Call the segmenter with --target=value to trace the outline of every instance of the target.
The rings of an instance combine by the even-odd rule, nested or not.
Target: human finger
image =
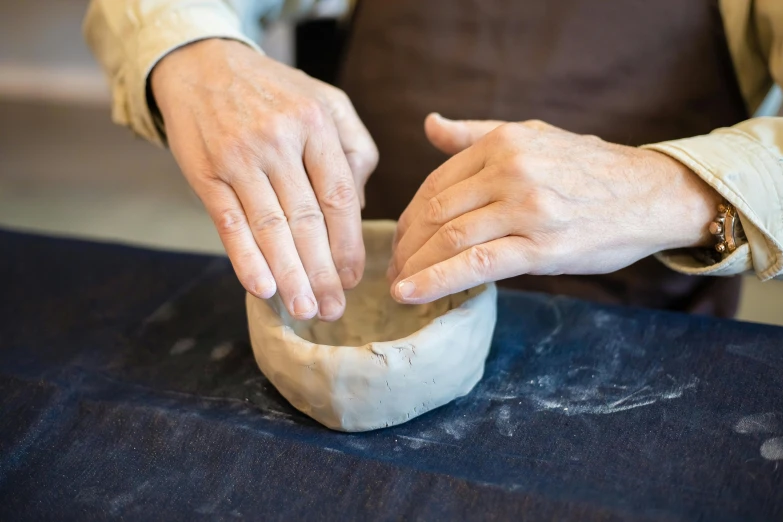
[[[350,101],[343,91],[338,91],[330,105],[330,110],[338,135],[340,143],[354,180],[361,208],[364,208],[365,202],[364,188],[367,180],[377,166],[379,155],[377,147],[367,129],[359,117]]]
[[[251,229],[256,242],[267,261],[274,276],[282,300],[292,317],[301,320],[313,318],[318,310],[315,296],[293,237],[292,231],[289,227],[289,218],[278,199],[280,191],[275,190],[266,174],[259,169],[251,175],[239,177],[233,181],[233,185],[247,214]]]
[[[495,198],[493,186],[489,179],[494,169],[490,167],[477,174],[457,183],[431,198],[414,219],[404,235],[395,246],[389,266],[388,278],[394,281],[411,256],[416,252],[435,234],[451,221],[464,214],[475,210],[491,203]],[[461,240],[455,236],[454,241]]]
[[[343,289],[353,288],[361,279],[364,270],[365,254],[362,233],[360,204],[353,178],[334,127],[327,123],[322,132],[311,134],[306,143],[304,153],[304,164],[316,198],[324,217],[333,264],[339,275]]]
[[[495,120],[453,120],[445,118],[437,113],[430,113],[425,120],[425,133],[430,142],[437,148],[446,154],[453,155],[469,147],[485,135],[506,122]]]
[[[269,266],[255,241],[243,208],[234,190],[222,181],[216,180],[193,187],[214,222],[229,259],[240,282],[248,292],[259,298],[266,299],[274,295],[277,287]]]
[[[422,304],[486,283],[526,273],[531,270],[532,264],[528,248],[529,243],[526,238],[515,236],[509,236],[474,246],[453,257],[429,267],[400,281],[392,287],[392,297],[400,303],[409,304]]]
[[[407,231],[412,223],[425,206],[429,200],[449,187],[462,181],[482,170],[485,164],[485,152],[482,148],[470,147],[449,159],[430,174],[419,188],[413,198],[399,218],[393,241],[394,249]]]
[[[461,215],[445,224],[420,247],[407,258],[395,280],[401,280],[424,270],[429,267],[447,260],[474,246],[489,242],[506,236],[513,231],[513,224],[510,219],[505,205],[501,203],[494,203]]]

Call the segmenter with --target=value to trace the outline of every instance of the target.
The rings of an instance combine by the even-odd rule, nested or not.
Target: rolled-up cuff
[[[127,65],[125,80],[114,87],[127,89],[126,93],[114,92],[113,118],[119,123],[129,125],[134,132],[148,140],[161,146],[165,144],[165,131],[160,121],[156,122],[147,101],[147,87],[150,73],[160,60],[175,49],[194,42],[211,38],[224,38],[242,42],[262,53],[258,45],[241,32],[236,15],[224,4],[208,4],[203,6],[191,5],[186,9],[177,9],[167,10],[152,19],[146,19],[135,37],[136,41],[128,46],[131,50],[135,43],[135,52],[130,53],[136,59]]]
[[[749,244],[743,244],[719,263],[707,264],[696,257],[688,249],[667,251],[656,254],[656,258],[666,266],[678,272],[691,275],[728,276],[744,273],[753,269]]]
[[[780,274],[783,270],[783,179],[781,175],[781,158],[760,140],[736,128],[718,130],[708,135],[649,145],[643,147],[665,153],[686,165],[717,191],[737,209],[748,241],[720,263],[710,265],[700,261],[685,251],[661,252],[657,257],[669,267],[682,273],[706,275],[732,275],[753,269],[761,280],[768,280]]]

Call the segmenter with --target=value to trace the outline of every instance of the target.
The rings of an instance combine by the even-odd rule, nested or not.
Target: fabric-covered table
[[[533,294],[500,292],[498,327],[483,380],[470,395],[401,426],[363,434],[342,434],[327,430],[289,406],[257,369],[248,342],[243,294],[227,260],[0,232],[0,520],[82,520],[112,518],[131,520],[255,520],[444,519],[477,518],[493,520],[783,520],[783,329],[643,310],[604,307],[569,299]]]

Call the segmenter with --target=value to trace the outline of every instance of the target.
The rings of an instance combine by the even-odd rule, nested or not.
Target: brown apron
[[[704,134],[715,128],[735,124],[748,116],[736,82],[716,0],[361,0],[356,10],[340,85],[348,93],[380,149],[380,164],[368,185],[365,218],[398,218],[425,177],[447,158],[428,144],[422,128],[425,115],[433,110],[455,119],[542,120],[572,132],[592,134],[617,144],[636,145]],[[735,313],[741,278],[688,277],[669,270],[651,257],[613,274],[590,276],[523,276],[503,282],[516,288],[568,295],[595,301],[685,311],[729,317]]]

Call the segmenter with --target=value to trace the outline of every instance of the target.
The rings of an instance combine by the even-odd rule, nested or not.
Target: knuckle
[[[442,264],[434,264],[430,269],[430,275],[431,281],[434,286],[438,288],[445,289],[449,287],[448,283],[449,279],[444,269],[443,268]]]
[[[263,234],[279,230],[287,224],[287,220],[284,214],[280,211],[271,211],[253,218],[252,225],[251,225],[254,232]]]
[[[494,255],[490,249],[484,245],[477,245],[468,250],[468,262],[471,270],[482,282],[486,281],[492,272],[495,262]]]
[[[241,231],[246,226],[247,222],[246,217],[242,211],[238,209],[225,209],[218,212],[214,220],[219,235],[224,236],[231,236]]]
[[[351,105],[351,102],[347,94],[342,89],[335,87],[331,87],[330,93],[330,97],[333,103],[341,105]]]
[[[351,166],[354,175],[360,175],[366,177],[376,169],[379,161],[379,154],[376,146],[373,145],[364,151],[350,154],[349,163]]]
[[[510,121],[509,123],[505,123],[499,126],[491,132],[493,138],[503,143],[505,143],[514,140],[517,134],[519,125]]]
[[[309,127],[320,128],[324,126],[327,118],[326,112],[324,108],[317,100],[310,98],[306,98],[297,103],[297,117],[302,123]]]
[[[275,278],[278,282],[278,286],[290,292],[293,289],[300,286],[300,271],[295,267],[291,266],[280,270],[275,273]]]
[[[320,267],[308,273],[308,278],[313,288],[320,288],[331,287],[335,288],[340,287],[339,280],[333,270],[327,267]]]
[[[596,135],[588,134],[582,136],[585,141],[589,144],[595,145],[596,144],[603,143],[603,140],[599,137]]]
[[[239,279],[245,287],[255,279],[255,266],[256,256],[248,249],[242,249],[241,251],[233,253],[230,257],[236,273]]]
[[[254,264],[257,259],[257,252],[254,252],[248,248],[242,248],[241,250],[235,253],[231,257],[232,262],[235,266],[238,273],[242,273],[249,277],[254,268]]]
[[[357,197],[355,188],[351,180],[343,180],[338,182],[328,189],[323,195],[320,202],[325,210],[334,211],[343,211],[352,208],[357,201]]]
[[[546,129],[550,126],[543,121],[539,119],[532,119],[524,122],[525,125],[533,129],[542,130]]]
[[[551,225],[558,223],[562,220],[564,210],[557,199],[552,195],[542,191],[534,191],[529,198],[529,207],[540,223],[547,223]]]
[[[528,176],[535,171],[535,168],[533,156],[519,153],[508,158],[506,166],[506,173],[518,177],[524,177]]]
[[[365,259],[365,250],[362,242],[358,242],[357,244],[349,243],[344,243],[338,252],[334,252],[333,255],[336,265],[338,269],[347,268],[351,268],[359,275],[357,271],[363,270]]]
[[[421,186],[421,195],[427,198],[434,196],[438,193],[438,186],[440,182],[441,174],[441,169],[437,169],[427,176]]]
[[[324,216],[320,208],[314,205],[307,204],[299,207],[290,212],[288,218],[288,222],[291,224],[292,228],[311,230],[322,226],[324,222]]]
[[[462,249],[466,243],[466,238],[467,234],[464,228],[449,221],[442,229],[447,245],[454,250],[462,250]]]
[[[276,149],[281,149],[286,141],[286,137],[291,135],[291,126],[289,118],[281,114],[272,114],[267,116],[262,120],[258,122],[258,133],[266,145]],[[248,140],[253,139],[248,136]]]
[[[445,209],[443,204],[439,197],[435,196],[428,200],[425,212],[425,218],[428,223],[433,224],[440,224],[444,219],[445,213]]]
[[[379,156],[379,150],[376,144],[371,140],[370,141],[366,155],[369,171],[374,171],[377,166],[378,166],[380,157]]]
[[[322,101],[325,107],[332,116],[337,119],[341,118],[355,111],[348,95],[342,90],[336,87],[329,85],[325,85],[326,89],[324,96],[322,97]]]

